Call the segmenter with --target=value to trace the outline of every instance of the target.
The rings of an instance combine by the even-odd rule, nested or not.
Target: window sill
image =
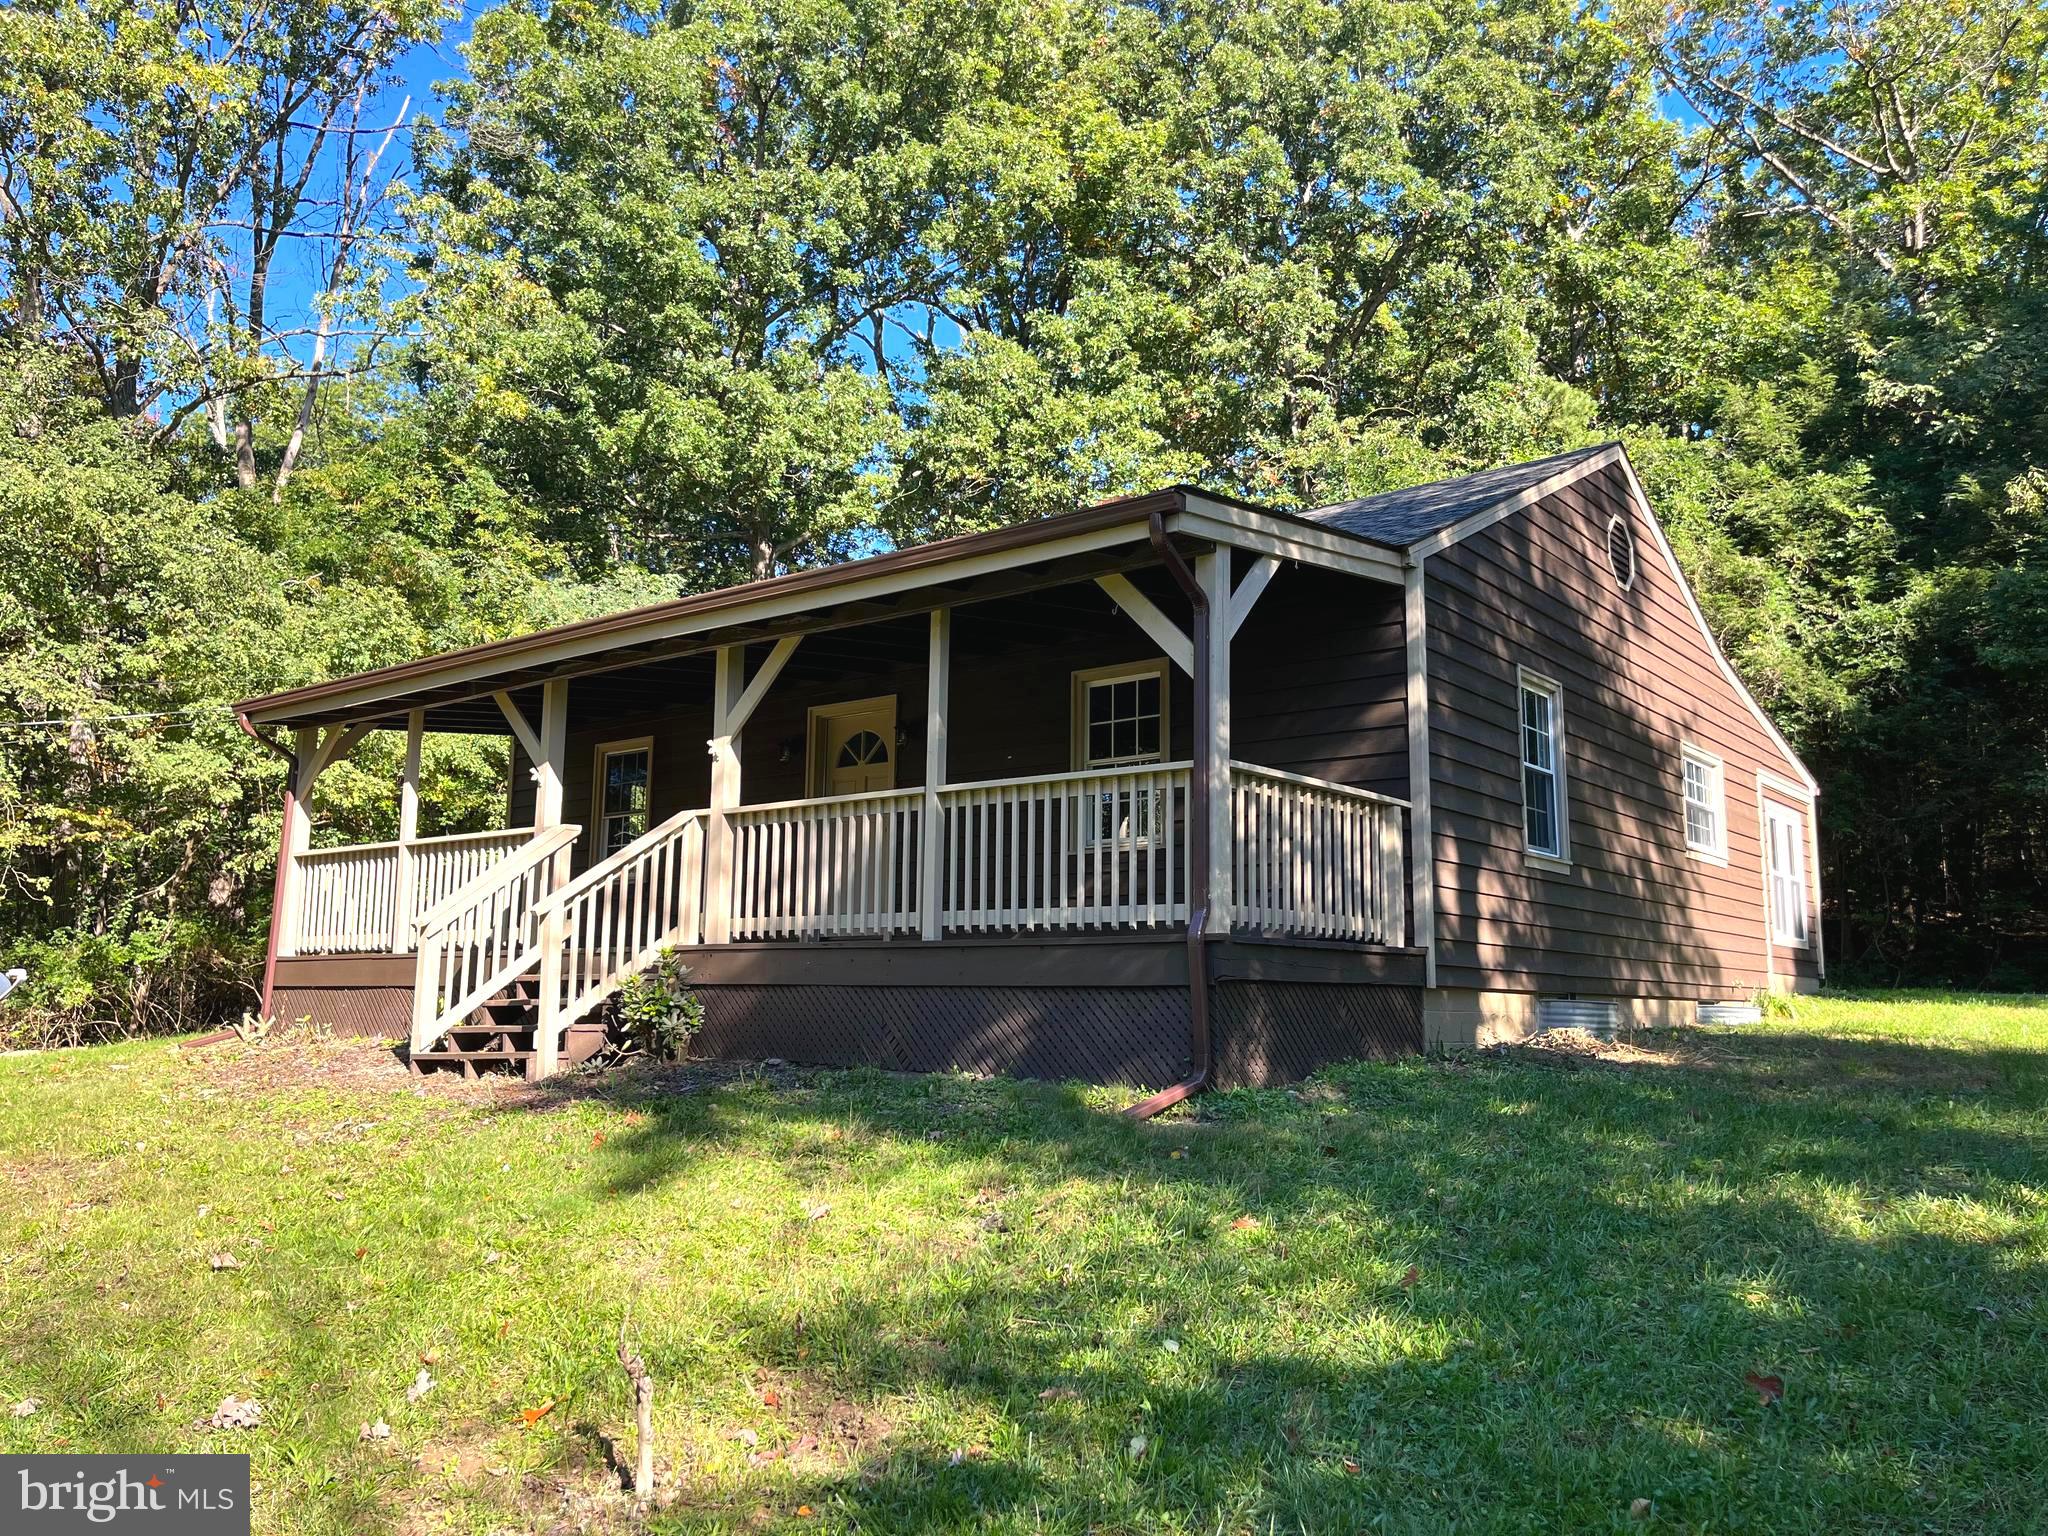
[[[1728,856],[1723,852],[1716,852],[1695,848],[1688,845],[1687,856],[1694,860],[1722,868],[1727,868],[1729,864]]]
[[[1560,874],[1571,874],[1575,868],[1569,859],[1525,849],[1525,862],[1531,867],[1542,872]]]

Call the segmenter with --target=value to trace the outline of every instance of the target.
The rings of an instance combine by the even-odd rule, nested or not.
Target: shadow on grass
[[[1785,1029],[1673,1035],[1630,1068],[1509,1058],[1335,1068],[1306,1091],[1218,1094],[1190,1117],[1139,1127],[1094,1106],[1078,1088],[841,1072],[650,1089],[645,1122],[607,1145],[607,1194],[625,1200],[687,1178],[705,1157],[753,1152],[824,1179],[843,1154],[828,1133],[859,1135],[864,1184],[881,1193],[939,1167],[1028,1189],[961,1212],[956,1253],[796,1299],[764,1294],[730,1305],[720,1322],[759,1361],[828,1397],[937,1405],[915,1434],[830,1466],[792,1461],[776,1493],[874,1530],[934,1531],[997,1518],[1080,1529],[1160,1523],[1360,1529],[1404,1509],[1397,1526],[1520,1529],[1602,1526],[1642,1496],[1691,1526],[1988,1528],[2025,1522],[2044,1488],[2034,1403],[2042,1371],[2044,1076],[2036,1054],[1838,1038]],[[1768,1405],[1743,1380],[1751,1372],[1793,1383]],[[688,1530],[724,1517],[679,1507],[664,1524]],[[688,1358],[649,1359],[658,1374],[688,1374]]]

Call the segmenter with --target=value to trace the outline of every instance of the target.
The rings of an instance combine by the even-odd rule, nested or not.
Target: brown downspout
[[[1148,518],[1148,537],[1163,564],[1189,598],[1192,609],[1192,688],[1196,701],[1195,734],[1196,762],[1190,776],[1188,860],[1189,902],[1187,953],[1190,1016],[1191,1072],[1186,1079],[1126,1109],[1123,1113],[1134,1120],[1146,1120],[1204,1090],[1209,1084],[1213,1065],[1206,952],[1209,880],[1211,858],[1209,804],[1215,787],[1209,782],[1209,758],[1205,745],[1215,730],[1209,684],[1209,605],[1202,587],[1166,535],[1161,515],[1155,511]]]
[[[273,891],[273,907],[269,930],[258,1017],[271,1017],[278,948],[278,920],[284,893],[287,860],[294,820],[299,811],[295,789],[299,767],[296,754],[263,736],[256,730],[246,714],[237,712],[236,718],[242,730],[253,739],[282,757],[287,767],[284,808]]]

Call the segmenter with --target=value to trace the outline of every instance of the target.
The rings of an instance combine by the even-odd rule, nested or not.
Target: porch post
[[[406,746],[401,776],[391,952],[403,955],[412,948],[416,854],[413,846],[418,836],[420,766],[425,710],[416,708],[408,713]]]
[[[540,753],[536,762],[535,831],[545,831],[563,822],[568,679],[558,678],[544,682],[542,716],[539,734]]]
[[[946,858],[944,812],[940,797],[947,775],[947,727],[950,691],[950,608],[938,608],[930,613],[924,811],[924,823],[921,847],[920,894],[921,938],[936,941],[943,936],[944,871]]]
[[[557,1071],[562,1020],[565,923],[560,906],[551,903],[541,917],[537,1013],[531,1076],[540,1080]],[[539,735],[542,752],[536,764],[535,834],[560,826],[563,821],[568,679],[558,678],[544,682],[542,716]],[[567,882],[571,850],[565,847],[553,856],[545,887],[550,895]]]
[[[1206,739],[1194,742],[1195,771],[1205,774],[1208,785],[1209,852],[1207,934],[1219,935],[1230,931],[1233,901],[1232,874],[1235,855],[1230,774],[1231,750],[1231,552],[1226,546],[1196,557],[1194,573],[1207,599],[1209,613],[1206,679],[1210,696],[1206,708],[1196,700],[1195,720],[1208,723]]]
[[[310,846],[310,816],[306,801],[319,768],[319,730],[302,726],[294,732],[294,764],[292,781],[288,786],[280,844],[280,881],[273,922],[278,937],[277,952],[285,956],[296,955],[303,891],[303,874],[300,859]]]
[[[740,802],[741,778],[741,749],[735,725],[735,709],[741,689],[744,667],[744,649],[737,645],[720,646],[716,652],[712,717],[710,802],[707,819],[705,855],[704,936],[706,944],[730,943],[732,884],[734,852],[729,814]]]

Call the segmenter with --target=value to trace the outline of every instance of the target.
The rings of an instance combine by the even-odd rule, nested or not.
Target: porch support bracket
[[[1113,572],[1095,577],[1096,583],[1161,649],[1164,654],[1184,672],[1192,674],[1194,670],[1193,640],[1149,598],[1121,573]]]

